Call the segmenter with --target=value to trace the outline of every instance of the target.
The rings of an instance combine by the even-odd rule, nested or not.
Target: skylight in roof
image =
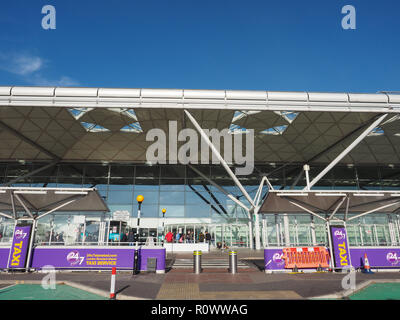
[[[299,112],[287,111],[273,111],[277,114],[283,117],[287,122],[292,123],[299,114]]]
[[[384,135],[385,132],[384,131],[381,127],[378,127],[374,128],[372,132],[367,135],[369,136],[379,136]]]
[[[68,110],[75,119],[77,120],[83,116],[86,113],[92,110],[94,108],[68,108]]]
[[[139,122],[135,122],[127,125],[120,129],[120,131],[125,132],[127,132],[140,133],[144,131],[142,129]]]
[[[243,118],[253,114],[256,114],[262,111],[235,111],[232,121],[233,122],[237,121]]]
[[[83,127],[84,127],[86,131],[91,132],[106,132],[110,131],[110,130],[100,125],[92,123],[84,122],[80,122]]]
[[[238,126],[239,125],[231,124],[229,128],[229,133],[231,134],[246,133],[249,131],[246,128]]]
[[[261,134],[274,135],[279,135],[283,134],[283,132],[287,129],[288,125],[281,125],[283,126],[278,126],[266,129],[260,132]]]

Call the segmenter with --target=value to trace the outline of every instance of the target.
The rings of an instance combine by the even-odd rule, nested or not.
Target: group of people
[[[135,245],[133,244],[139,240],[138,234],[136,233],[132,230],[129,231],[127,231],[122,235],[121,240],[121,242],[125,243],[129,243],[130,246]]]
[[[59,232],[52,232],[52,233],[48,231],[45,236],[45,243],[49,243],[51,239],[51,243],[60,244],[58,245],[63,245],[64,243],[63,232],[57,233]]]
[[[211,243],[211,235],[209,232],[205,231],[205,233],[201,232],[195,236],[193,229],[192,231],[188,231],[186,234],[181,232],[173,232],[169,231],[165,236],[165,240],[169,243],[174,243],[172,242],[181,243],[189,243],[204,242]]]

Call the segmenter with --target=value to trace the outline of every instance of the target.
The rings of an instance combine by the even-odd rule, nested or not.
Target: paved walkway
[[[338,293],[343,291],[341,284],[345,274],[335,273],[274,274],[265,274],[262,269],[263,261],[263,252],[244,250],[238,252],[238,257],[246,262],[249,268],[239,268],[237,274],[229,274],[226,269],[218,268],[204,268],[202,274],[194,274],[192,269],[173,269],[173,259],[191,257],[191,254],[167,254],[167,270],[166,274],[142,273],[134,275],[128,272],[118,272],[116,285],[117,299],[143,299],[196,300],[219,299],[223,300],[246,299],[304,299]],[[60,272],[55,275],[58,283],[63,282],[96,294],[100,294],[105,297],[109,296],[111,272]],[[39,273],[0,273],[0,287],[7,284],[20,283],[40,283],[45,274]],[[400,281],[400,272],[380,272],[371,275],[367,274],[356,273],[356,281],[357,285],[365,284],[366,281]],[[212,252],[203,255],[203,259],[208,259],[228,257],[228,253]]]

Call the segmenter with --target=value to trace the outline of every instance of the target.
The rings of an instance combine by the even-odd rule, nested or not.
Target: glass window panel
[[[99,190],[106,191],[108,190],[108,184],[99,184],[94,187]]]
[[[195,166],[195,168],[202,173],[207,177],[211,176],[210,175],[210,167],[208,166],[204,166],[199,165]],[[190,168],[188,166],[187,171],[187,178],[192,178],[196,179],[200,178],[199,174]]]
[[[13,234],[14,228],[14,222],[13,220],[2,217],[0,217],[0,232],[1,236],[0,239],[0,243],[11,243],[12,241]]]
[[[184,204],[184,192],[180,192],[176,191],[177,192],[160,192],[160,203],[171,204]]]
[[[83,176],[84,169],[84,165],[73,163],[75,164],[63,164],[58,166],[58,177],[78,177],[82,178]]]
[[[135,169],[135,175],[136,179],[146,179],[150,178],[158,180],[160,172],[160,166],[136,166]]]
[[[317,245],[327,245],[328,243],[327,235],[325,225],[321,224],[315,224],[315,233]],[[322,219],[317,219],[320,220]]]
[[[98,243],[99,234],[100,228],[100,221],[86,221],[86,226],[85,230],[86,236],[85,243],[94,244],[94,245]]]
[[[58,245],[61,245],[65,244],[65,237],[67,236],[68,232],[69,224],[71,224],[73,219],[72,216],[68,215],[63,215],[57,214],[52,217],[53,222],[52,243],[54,243]]]
[[[389,229],[388,225],[376,225],[376,232],[378,240],[378,245],[381,246],[387,246],[391,244]]]
[[[88,185],[89,187],[93,187],[100,188],[100,186],[107,186],[108,184],[108,179],[106,178],[88,177],[84,177],[83,182],[84,185]]]
[[[50,238],[51,225],[49,224],[52,218],[51,214],[46,216],[38,220],[37,229],[37,230],[35,234],[35,241],[39,243],[49,242]]]
[[[121,179],[110,179],[110,183],[109,188],[111,190],[133,190],[133,180],[127,181],[125,181]]]
[[[166,217],[170,218],[173,217],[184,217],[184,215],[185,207],[182,205],[173,205],[164,203],[160,203],[160,208],[164,208],[167,210]],[[158,211],[161,212],[161,209]],[[162,214],[161,215],[162,217]]]
[[[347,224],[346,229],[349,242],[350,245],[353,246],[357,246],[361,245],[360,233],[359,230],[358,225],[353,224]]]
[[[185,166],[179,165],[170,165],[166,166],[161,166],[161,178],[185,178]]]
[[[312,245],[311,234],[311,226],[308,224],[298,224],[297,228],[298,240],[298,244],[301,246],[310,246]]]
[[[298,245],[296,229],[296,226],[291,224],[290,226],[289,224],[289,233],[290,241],[290,245],[294,246]]]
[[[141,218],[159,217],[159,206],[155,204],[142,204],[141,209]],[[133,206],[134,210],[133,216],[136,217],[137,217],[138,207],[138,205],[136,204]]]
[[[193,192],[185,192],[185,203],[188,204],[207,204],[207,200],[210,204],[211,198],[211,197],[209,193],[205,192],[198,192],[196,189],[196,192],[192,191]]]
[[[134,177],[134,166],[128,165],[111,165],[110,177],[113,178],[123,178]]]
[[[85,168],[85,176],[86,178],[91,177],[104,178],[108,179],[109,165],[86,165]]]
[[[108,193],[108,204],[128,204],[133,202],[133,194],[131,191],[119,190],[110,190]]]
[[[186,208],[186,217],[189,218],[200,218],[204,217],[209,218],[210,216],[210,206],[206,204],[199,204],[197,205],[187,205]]]
[[[362,234],[363,240],[363,245],[366,246],[374,246],[375,244],[374,234],[373,225],[367,224],[363,224],[365,225],[361,225]]]
[[[158,192],[159,190],[159,186],[157,185],[135,185],[134,188],[135,192],[141,191],[145,191]]]
[[[169,191],[183,191],[185,190],[185,186],[184,181],[183,179],[161,179],[160,184],[160,190]]]

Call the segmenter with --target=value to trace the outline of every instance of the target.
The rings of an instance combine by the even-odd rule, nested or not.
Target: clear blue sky
[[[196,0],[161,0],[129,1],[71,0],[65,1],[8,0],[2,2],[0,14],[0,85],[53,85],[102,87],[225,89],[304,91],[374,92],[381,90],[400,90],[400,0],[369,1],[365,0],[288,0],[276,1]],[[42,17],[41,8],[49,3],[56,8],[56,30],[44,30],[41,26]],[[341,25],[343,5],[352,4],[356,10],[356,30],[344,30]]]

